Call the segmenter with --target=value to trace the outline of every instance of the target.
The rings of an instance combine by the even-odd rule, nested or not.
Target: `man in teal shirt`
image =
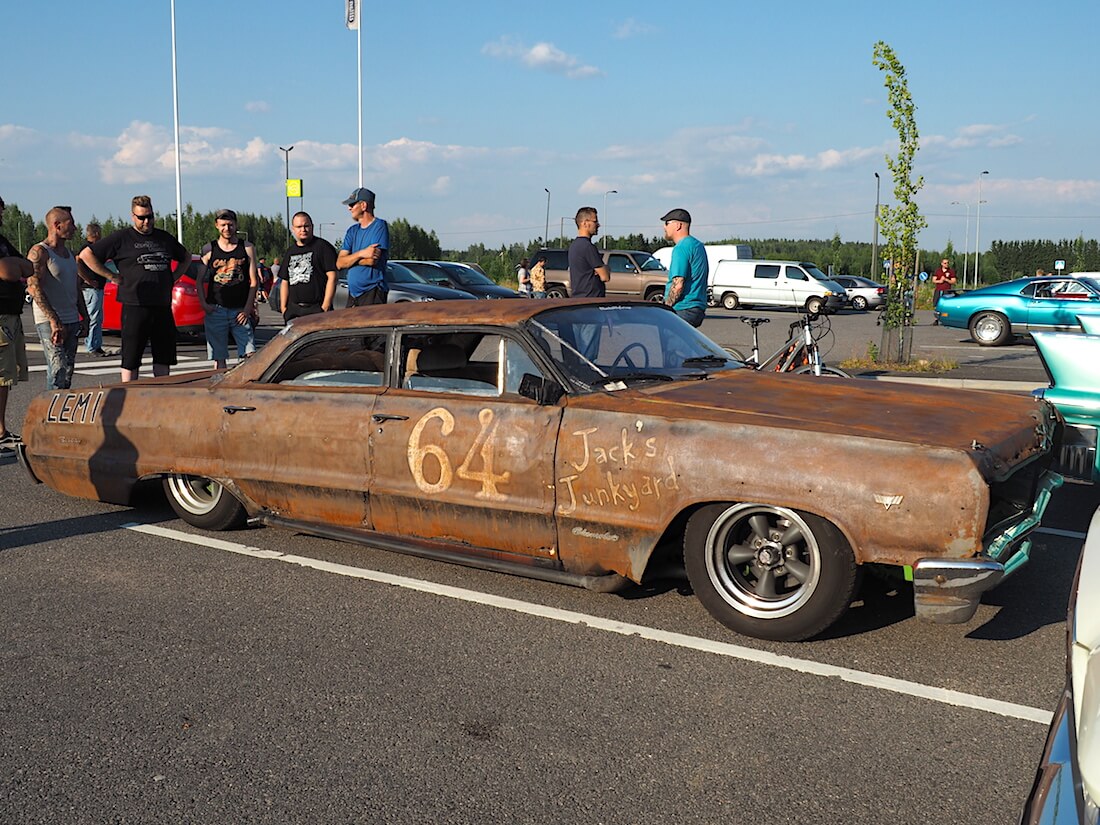
[[[669,277],[665,293],[665,304],[672,307],[676,313],[693,327],[699,327],[703,321],[707,304],[709,264],[704,245],[690,234],[691,215],[686,210],[677,208],[670,211],[663,217],[665,237],[674,243],[669,270]]]

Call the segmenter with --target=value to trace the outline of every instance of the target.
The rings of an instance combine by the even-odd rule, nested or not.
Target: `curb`
[[[938,378],[890,375],[877,375],[861,374],[854,377],[866,380],[872,380],[899,383],[909,383],[962,389],[1006,391],[1013,392],[1028,393],[1040,387],[1046,386],[1045,382],[1014,381],[966,378]]]

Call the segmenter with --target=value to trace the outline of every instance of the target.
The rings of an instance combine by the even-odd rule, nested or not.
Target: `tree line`
[[[1100,271],[1100,242],[1080,236],[1071,240],[992,241],[989,251],[980,255],[980,275],[986,284],[1034,274],[1039,267],[1052,272],[1056,260],[1066,261],[1066,271]],[[465,261],[479,264],[494,280],[504,284],[514,280],[515,267],[523,257],[533,259],[543,244],[540,238],[493,248],[477,243],[462,249],[443,250],[437,234],[401,218],[389,220],[392,259]],[[756,258],[814,262],[826,273],[863,276],[882,281],[884,273],[872,273],[872,243],[843,241],[838,233],[828,240],[730,238],[709,243],[750,245]],[[282,256],[288,244],[284,215],[262,215],[238,211],[238,232],[254,244],[258,255],[271,259]],[[45,223],[20,209],[16,203],[8,203],[0,230],[22,252],[47,236]],[[214,211],[198,212],[188,203],[183,212],[184,245],[193,253],[217,236]],[[632,234],[596,239],[600,248],[639,250],[651,253],[669,244],[665,237]],[[944,256],[954,262],[956,270],[964,270],[960,254],[949,241],[945,248],[918,250],[917,269],[930,272]],[[105,235],[132,224],[127,216],[100,219],[93,215],[89,221],[100,224]],[[176,235],[175,212],[157,216],[157,226]],[[83,238],[84,225],[78,224],[77,241]],[[968,266],[972,273],[975,259],[972,252]]]

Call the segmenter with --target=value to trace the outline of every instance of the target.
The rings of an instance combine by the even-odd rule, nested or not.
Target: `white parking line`
[[[254,547],[145,524],[127,523],[122,526],[126,529],[261,559],[280,561],[330,573],[361,579],[566,623],[577,624],[625,636],[633,636],[678,647],[807,674],[838,679],[862,686],[1049,726],[1053,716],[1050,711],[894,678],[745,647],[603,618],[456,587]]]

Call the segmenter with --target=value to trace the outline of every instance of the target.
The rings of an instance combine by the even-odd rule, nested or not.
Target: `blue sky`
[[[896,151],[881,72],[872,65],[873,43],[885,39],[906,66],[922,142],[916,169],[926,180],[918,201],[930,224],[920,240],[928,248],[973,246],[982,169],[981,247],[994,240],[1100,236],[1100,165],[1095,88],[1100,77],[1096,0],[1064,0],[1055,4],[972,2],[743,3],[736,0],[674,4],[638,1],[572,5],[507,2],[366,2],[363,9],[364,183],[377,192],[380,217],[401,217],[437,232],[445,248],[511,243],[543,236],[548,206],[551,238],[583,204],[600,207],[605,232],[658,234],[659,216],[674,206],[690,209],[700,238],[771,237],[871,239],[876,170],[882,175],[882,201],[893,200],[883,154]],[[285,210],[283,146],[290,146],[290,176],[304,179],[304,206],[326,238],[338,237],[350,221],[340,201],[357,185],[356,33],[343,28],[343,0],[178,0],[176,9],[183,199],[202,211],[224,207],[280,216]],[[132,194],[149,193],[158,212],[169,213],[175,204],[169,1],[91,3],[55,0],[6,6],[3,72],[9,80],[0,121],[0,195],[41,217],[54,203],[72,203],[78,221],[127,213]]]

